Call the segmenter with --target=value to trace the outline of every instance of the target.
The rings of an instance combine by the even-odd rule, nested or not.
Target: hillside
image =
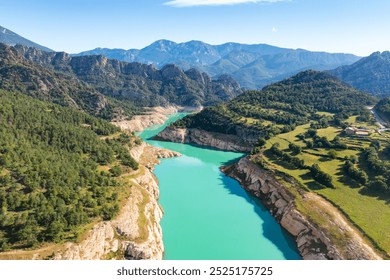
[[[32,61],[27,59],[19,52],[17,48],[26,48],[21,46],[13,47],[4,44],[0,44],[0,89],[22,92],[25,94],[44,100],[54,102],[61,105],[75,108],[102,118],[109,119],[128,117],[141,110],[135,108],[133,104],[121,102],[108,98],[100,93],[95,89],[73,76],[65,72],[56,71],[52,68],[48,67],[44,67]],[[56,56],[56,53],[51,53],[43,52],[34,48],[30,49],[40,53]]]
[[[313,121],[319,121],[320,117],[316,114],[320,111],[335,114],[342,120],[353,114],[358,114],[363,111],[363,105],[374,104],[374,98],[347,85],[326,73],[313,71],[304,71],[290,78],[266,87],[259,91],[248,91],[229,102],[213,107],[207,108],[198,114],[189,116],[181,120],[177,125],[192,128],[200,128],[205,130],[236,135],[242,134],[242,129],[250,129],[256,135],[250,136],[251,142],[260,136],[267,137],[292,130],[297,126]]]
[[[3,43],[12,46],[19,45],[17,44],[23,45],[28,47],[32,47],[43,50],[48,52],[52,51],[52,50],[46,47],[42,46],[27,39],[15,33],[10,30],[0,26],[0,43]]]
[[[379,101],[375,107],[374,108],[377,113],[388,122],[390,121],[390,96]]]
[[[129,62],[151,63],[160,68],[167,64],[175,64],[184,69],[196,68],[207,73],[212,76],[218,76],[222,74],[228,74],[237,80],[242,87],[253,89],[261,88],[266,85],[290,76],[304,70],[309,69],[321,70],[332,69],[342,65],[348,65],[357,61],[359,57],[349,54],[336,54],[321,52],[315,52],[299,49],[295,50],[263,44],[256,44],[252,45],[235,43],[228,43],[220,45],[212,45],[199,41],[191,41],[183,43],[177,43],[166,40],[159,40],[140,50],[136,49],[125,50],[121,49],[110,49],[98,48],[93,50],[80,53],[75,55],[104,55],[107,57]]]
[[[374,95],[383,96],[390,96],[390,52],[387,51],[383,52],[376,52],[367,57],[361,59],[353,64],[345,66],[342,66],[334,70],[330,71],[330,73],[338,77],[342,80],[359,89],[370,93]]]
[[[133,137],[120,133],[119,129],[109,123],[73,109],[38,100],[20,93],[0,91],[0,161],[0,251],[33,247],[44,242],[61,242],[65,240],[77,240],[78,236],[85,231],[87,225],[94,221],[109,220],[118,213],[120,203],[126,193],[117,177],[123,172],[128,172],[138,168],[138,163],[129,155],[129,148],[135,145]],[[109,140],[104,141],[100,138],[110,135],[117,135]]]
[[[16,46],[17,52],[31,62],[45,68],[67,74],[86,83],[100,93],[124,102],[134,103],[138,106],[163,106],[170,105],[191,106],[198,107],[204,105],[212,105],[224,101],[229,100],[241,93],[241,89],[235,80],[228,76],[223,75],[213,80],[206,74],[193,69],[187,70],[185,72],[175,65],[167,65],[158,71],[154,66],[138,63],[129,63],[107,58],[101,55],[71,57],[71,56],[65,53],[51,53],[45,52],[32,48],[28,48],[21,46]]]

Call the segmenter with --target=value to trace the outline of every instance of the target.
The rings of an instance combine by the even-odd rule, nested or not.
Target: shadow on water
[[[259,235],[263,234],[262,235],[270,241],[283,253],[284,257],[288,260],[293,260],[302,259],[298,252],[297,246],[292,236],[278,224],[274,218],[262,203],[259,198],[255,197],[251,194],[242,188],[236,180],[229,177],[221,173],[220,178],[225,189],[227,189],[231,195],[235,195],[244,199],[250,204],[253,205],[253,210],[259,217],[263,221],[262,228],[259,228]]]

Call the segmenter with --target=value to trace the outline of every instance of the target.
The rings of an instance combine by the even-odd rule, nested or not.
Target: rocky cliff
[[[164,158],[178,156],[181,154],[164,149],[160,149],[143,143],[131,151],[132,156],[141,163],[139,170],[136,173],[127,175],[128,182],[130,189],[130,194],[119,215],[112,221],[99,222],[89,231],[84,239],[79,243],[67,243],[63,249],[59,250],[54,253],[54,259],[73,260],[119,259],[150,260],[160,260],[163,258],[164,248],[162,240],[162,231],[160,226],[160,222],[163,212],[158,202],[159,194],[159,190],[157,180],[152,173],[153,166],[159,162],[157,158]]]
[[[299,252],[304,259],[316,259],[320,260],[331,259],[382,259],[366,242],[360,235],[360,234],[339,212],[335,207],[317,195],[313,193],[306,192],[297,186],[294,187],[294,182],[289,178],[284,175],[280,175],[285,180],[286,184],[280,182],[275,172],[264,170],[252,162],[249,157],[245,157],[235,164],[222,169],[228,175],[238,180],[245,189],[257,197],[259,197],[272,214],[281,225],[285,229],[295,238]],[[320,217],[321,223],[316,222],[312,217]],[[309,209],[310,216],[306,214],[302,209]],[[301,209],[297,206],[299,202]],[[285,185],[291,185],[290,188]]]
[[[45,52],[38,49],[18,45],[13,49],[26,60],[49,70],[63,73],[86,83],[100,93],[118,100],[124,103],[129,101],[134,102],[139,106],[167,106],[173,104],[177,105],[198,107],[202,105],[210,105],[229,100],[242,93],[240,86],[233,78],[223,75],[214,80],[210,76],[195,69],[185,71],[173,64],[168,64],[159,69],[150,64],[130,63],[108,58],[102,55],[72,56],[63,52]]]
[[[138,115],[134,116],[129,120],[125,119],[126,120],[114,120],[112,123],[122,129],[132,132],[141,132],[146,128],[150,127],[154,125],[163,124],[169,117],[169,115],[174,114],[180,112],[196,112],[200,111],[204,107],[194,107],[170,106],[165,107],[160,107],[144,108],[146,112],[142,115]]]
[[[250,142],[243,141],[241,138],[235,135],[231,135],[214,132],[209,132],[201,129],[193,128],[181,128],[169,126],[171,127],[168,127],[158,134],[156,138],[167,141],[182,143],[191,143],[218,148],[218,149],[225,150],[241,152],[251,152],[252,146]]]
[[[81,81],[74,76],[65,73],[67,68],[65,63],[59,64],[58,71],[46,66],[49,60],[41,56],[43,62],[39,63],[29,57],[24,57],[20,49],[26,49],[31,51],[30,55],[36,58],[43,53],[55,60],[62,60],[66,61],[66,55],[63,53],[49,53],[33,48],[29,48],[20,46],[12,47],[0,43],[0,89],[11,91],[19,92],[42,100],[51,102],[81,110],[89,114],[101,117],[105,119],[122,118],[131,116],[135,113],[139,113],[142,111],[130,104],[124,102],[108,98],[89,85]]]

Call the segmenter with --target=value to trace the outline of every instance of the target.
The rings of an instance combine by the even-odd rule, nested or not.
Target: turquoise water
[[[238,182],[226,176],[218,170],[220,166],[239,159],[243,154],[198,147],[193,145],[147,140],[163,129],[167,124],[184,116],[184,114],[175,114],[163,125],[151,127],[139,135],[152,145],[169,149],[182,153],[182,157],[170,159],[163,159],[154,172],[159,181],[160,191],[160,203],[164,210],[164,215],[161,223],[165,248],[165,259],[174,260],[222,260],[237,259],[257,260],[300,259],[294,241],[279,225],[257,199],[253,197],[241,188]]]

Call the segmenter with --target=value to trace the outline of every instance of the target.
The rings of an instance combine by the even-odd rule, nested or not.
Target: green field
[[[350,220],[356,226],[383,251],[390,255],[390,196],[380,197],[367,195],[363,186],[360,185],[345,175],[342,168],[345,162],[344,157],[354,156],[359,157],[362,151],[355,148],[364,148],[369,146],[369,142],[365,139],[356,138],[345,136],[341,136],[342,129],[331,126],[327,128],[317,130],[317,135],[332,140],[338,135],[348,146],[348,149],[342,150],[336,150],[337,154],[337,158],[333,159],[329,158],[328,153],[331,149],[323,148],[318,148],[308,149],[303,141],[299,140],[296,136],[305,132],[309,129],[309,125],[301,125],[291,132],[275,136],[268,140],[265,148],[264,157],[270,168],[279,170],[292,176],[296,179],[308,189],[315,192],[330,201],[343,212]],[[327,188],[321,185],[312,179],[310,175],[310,171],[306,169],[298,169],[274,157],[268,149],[275,143],[280,143],[280,149],[286,152],[291,152],[288,148],[290,142],[303,148],[302,152],[295,156],[304,161],[306,165],[318,164],[321,170],[332,176],[334,188]],[[374,137],[384,144],[388,141],[386,137]],[[356,117],[351,117],[348,122],[356,121]],[[356,122],[355,125],[361,125]]]

